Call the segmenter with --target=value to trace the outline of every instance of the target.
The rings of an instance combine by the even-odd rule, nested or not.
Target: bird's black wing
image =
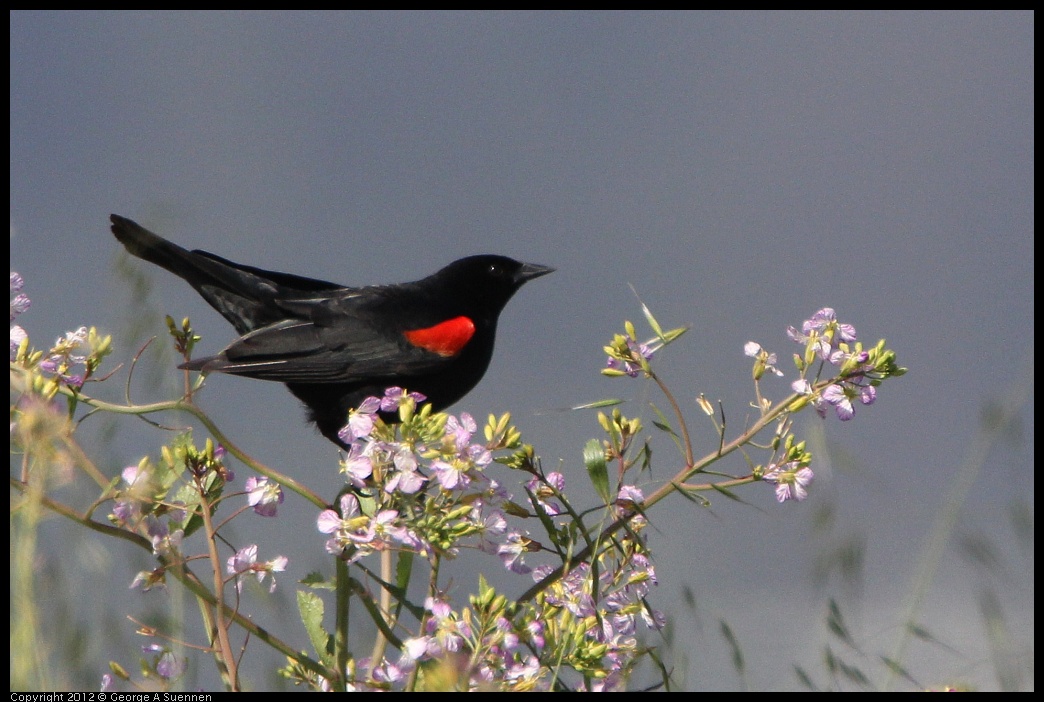
[[[408,343],[404,336],[390,334],[375,327],[363,319],[341,316],[333,319],[286,319],[250,332],[235,341],[216,356],[195,360],[181,366],[188,369],[232,374],[286,383],[348,383],[366,379],[402,375],[423,375],[446,365],[448,358]]]

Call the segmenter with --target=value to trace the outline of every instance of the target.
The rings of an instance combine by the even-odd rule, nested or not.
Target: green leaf
[[[609,504],[611,500],[609,487],[608,470],[605,454],[600,441],[592,438],[585,446],[583,452],[584,463],[593,486],[605,505]]]
[[[675,444],[682,456],[685,456],[685,449],[681,439],[677,433],[670,424],[670,419],[654,404],[650,402],[650,406],[657,416],[657,420],[652,423],[659,429],[670,435]]]
[[[410,581],[414,559],[414,553],[407,551],[402,551],[397,562],[396,571],[396,586],[405,592]]]
[[[734,493],[728,488],[721,486],[716,483],[710,483],[712,488],[719,493],[730,499],[741,503],[745,503],[745,501]]]
[[[818,691],[818,688],[809,675],[803,668],[795,665],[794,668],[795,673],[801,683],[807,688],[812,691]]]
[[[332,638],[323,628],[324,603],[316,594],[302,590],[297,590],[297,602],[302,621],[313,647],[321,661],[328,666],[334,665],[332,653]]]
[[[681,327],[670,330],[664,333],[662,337],[665,345],[670,343],[688,331],[690,327],[686,326],[685,327]]]
[[[838,658],[839,667],[842,674],[850,680],[860,685],[865,686],[869,685],[869,680],[865,674],[856,666],[850,665],[839,659]]]
[[[529,497],[532,507],[535,513],[549,538],[561,557],[565,559],[565,554],[562,549],[562,535],[556,527],[543,506],[537,498],[536,494],[527,487],[523,486]]]
[[[745,669],[745,665],[744,658],[741,646],[728,624],[724,620],[720,620],[720,628],[722,636],[724,637],[731,651],[732,661],[733,665],[737,672],[742,676]]]
[[[898,662],[891,658],[886,656],[879,656],[880,660],[895,674],[909,681],[916,686],[921,687],[916,680],[905,667]]]
[[[387,622],[377,603],[366,588],[356,578],[349,578],[349,584],[354,594],[358,595],[358,600],[362,605],[371,618],[374,623],[392,646],[401,649],[403,644],[400,638],[389,627]]]
[[[659,324],[647,306],[643,302],[641,305],[643,313],[647,321],[654,332],[661,340],[664,340],[664,334]]]
[[[592,409],[619,405],[624,403],[624,399],[608,398],[607,399],[596,401],[589,403],[574,406],[569,409],[574,410]]]
[[[833,634],[846,643],[854,647],[854,642],[844,620],[840,607],[835,599],[830,598],[829,603],[829,615],[827,621],[828,628]]]

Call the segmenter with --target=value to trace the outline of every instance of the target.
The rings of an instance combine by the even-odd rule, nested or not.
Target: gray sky
[[[110,211],[127,216],[184,246],[204,248],[242,263],[351,284],[412,281],[467,253],[492,252],[554,266],[558,272],[524,287],[501,317],[497,352],[484,382],[454,409],[479,416],[511,410],[527,441],[583,493],[582,447],[598,430],[592,414],[560,409],[605,397],[631,398],[624,411],[639,414],[652,389],[599,376],[603,346],[626,318],[642,321],[633,287],[665,325],[693,327],[659,362],[688,411],[702,455],[715,441],[692,399],[700,393],[724,401],[732,427],[742,426],[752,394],[743,344],[752,338],[787,359],[796,348],[783,333],[822,306],[831,306],[871,344],[884,335],[911,373],[882,387],[877,402],[847,424],[802,420],[802,430],[826,430],[811,499],[779,507],[767,485],[742,491],[754,508],[718,500],[706,511],[679,500],[652,515],[660,581],[655,604],[673,613],[689,689],[739,688],[717,621],[725,619],[744,647],[750,688],[795,688],[794,662],[820,674],[827,597],[841,598],[865,652],[889,655],[924,544],[976,434],[985,402],[1005,403],[1029,376],[1033,331],[1033,15],[1029,13],[493,13],[13,13],[11,17],[11,268],[23,274],[34,307],[19,320],[39,346],[84,323],[118,334],[112,364],[129,361],[145,337],[162,331],[162,314],[189,315],[204,337],[199,353],[212,353],[233,339],[233,331],[181,281],[149,266],[149,301],[134,300],[114,267],[119,247],[106,228]],[[989,690],[999,687],[979,605],[989,591],[999,596],[1022,688],[1033,688],[1033,544],[1015,535],[1013,509],[1033,510],[1031,403],[1019,410],[1021,434],[991,447],[918,620],[957,653],[915,644],[904,661],[923,684],[967,681]],[[200,401],[246,451],[332,495],[337,489],[336,452],[304,424],[298,404],[280,385],[215,376]],[[278,526],[257,526],[259,539],[284,539],[299,557],[284,585],[325,564],[312,508],[292,499]],[[90,421],[81,429],[89,442],[105,437],[102,465],[112,474],[158,446],[159,436],[139,423],[122,419],[113,438]],[[815,584],[810,574],[819,557],[848,538],[866,546],[857,585]],[[678,461],[665,437],[656,437],[656,478],[672,475]],[[124,564],[120,545],[104,544],[112,569],[122,587],[142,564]],[[695,614],[679,601],[683,584],[696,592]],[[814,525],[829,507],[836,522],[826,535]],[[769,380],[764,391],[782,398],[790,382]],[[141,382],[139,401],[165,396]],[[721,469],[744,472],[738,456]],[[123,378],[104,391],[119,399]],[[121,662],[134,667],[129,642]]]

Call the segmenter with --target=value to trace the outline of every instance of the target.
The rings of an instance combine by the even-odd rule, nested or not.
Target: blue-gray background
[[[523,289],[502,316],[496,356],[483,383],[454,409],[480,415],[511,410],[526,439],[583,494],[582,445],[598,431],[592,414],[560,409],[609,396],[633,399],[624,411],[638,414],[655,395],[640,383],[601,378],[602,346],[627,317],[642,322],[635,290],[666,325],[692,324],[691,332],[662,356],[661,369],[689,413],[701,454],[713,449],[714,435],[692,401],[700,393],[724,402],[733,431],[751,415],[747,339],[778,351],[793,376],[785,328],[830,305],[871,344],[884,335],[910,370],[847,424],[802,417],[801,432],[824,431],[810,500],[777,506],[767,484],[742,491],[751,507],[717,499],[708,511],[679,499],[653,513],[650,539],[661,578],[652,603],[670,612],[676,644],[668,659],[685,689],[798,688],[794,663],[823,679],[825,645],[883,681],[878,655],[892,655],[930,530],[978,436],[984,406],[1010,404],[1033,378],[1033,13],[463,13],[15,13],[11,15],[11,267],[24,275],[33,308],[19,319],[38,347],[85,323],[118,335],[113,365],[129,362],[145,337],[162,332],[162,313],[192,317],[208,354],[233,339],[232,330],[182,282],[149,266],[150,296],[132,296],[116,267],[118,247],[107,230],[109,212],[123,213],[179,243],[254,265],[352,284],[414,280],[463,255],[494,251],[559,269]],[[963,681],[984,688],[1033,688],[1032,404],[1019,407],[1017,428],[990,445],[916,619],[947,646],[915,642],[902,659],[921,685]],[[247,452],[331,495],[337,489],[336,452],[306,426],[296,401],[278,385],[215,376],[199,401]],[[66,619],[119,646],[99,652],[86,680],[56,664],[56,679],[72,687],[94,687],[108,656],[134,668],[132,625],[119,612],[146,612],[160,593],[102,605],[148,563],[119,544],[94,542],[61,523],[43,554],[87,599]],[[300,648],[308,642],[291,615],[293,579],[328,566],[310,506],[291,496],[277,524],[240,518],[238,542],[260,541],[264,558],[286,551],[292,570],[282,578],[283,614],[254,606]],[[127,417],[116,425],[89,419],[81,431],[110,475],[156,449],[163,437]],[[865,658],[829,638],[823,623],[829,596],[839,598]],[[162,392],[144,374],[132,393],[139,402],[175,396],[178,379],[169,369]],[[663,436],[655,439],[655,479],[673,474],[679,460]],[[746,674],[737,675],[719,627],[724,619],[743,648]],[[854,570],[817,577],[838,549],[856,554]],[[213,685],[212,664],[195,660],[189,685]],[[458,597],[471,590],[475,575],[461,573],[451,589]],[[763,391],[782,398],[789,383],[769,378]],[[118,400],[125,376],[96,391]],[[170,369],[174,359],[156,354],[148,365]],[[723,469],[743,473],[742,459],[733,456]]]

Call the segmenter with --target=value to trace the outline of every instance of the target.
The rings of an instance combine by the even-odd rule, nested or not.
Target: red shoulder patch
[[[411,344],[445,357],[451,357],[457,355],[474,335],[475,326],[472,320],[465,316],[460,316],[426,328],[405,331],[404,335]]]

